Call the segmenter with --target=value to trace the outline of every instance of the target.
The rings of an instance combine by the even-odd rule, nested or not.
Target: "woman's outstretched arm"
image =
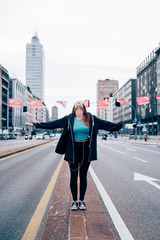
[[[33,121],[33,123],[36,128],[49,129],[64,128],[65,128],[68,122],[68,116],[66,116],[64,117],[54,121],[45,122],[35,123]]]
[[[96,126],[97,124],[98,130],[100,130],[98,129],[109,131],[116,131],[120,130],[123,126],[123,123],[122,122],[116,123],[118,124],[104,120],[101,119],[96,117],[97,116],[94,116],[95,122]]]

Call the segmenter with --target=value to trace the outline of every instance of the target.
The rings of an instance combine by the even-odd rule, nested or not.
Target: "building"
[[[142,132],[145,128],[149,135],[160,135],[160,100],[158,99],[158,95],[160,95],[160,45],[159,47],[152,51],[149,55],[137,68],[137,97],[149,97],[149,101],[148,104],[145,104],[137,105],[137,117],[140,122],[141,122]]]
[[[31,90],[33,94],[34,95],[40,99],[44,101],[44,58],[44,53],[43,46],[40,42],[38,37],[36,33],[32,38],[31,43],[27,43],[26,48],[26,86],[30,87]]]
[[[25,104],[27,108],[26,111],[27,109],[25,116],[26,117],[25,120],[26,125],[25,128],[25,132],[32,132],[33,128],[33,122],[32,124],[33,120],[33,115],[34,109],[30,108],[30,101],[33,100],[33,96],[31,91],[29,87],[26,87],[26,102]]]
[[[157,78],[157,90],[156,88],[157,92],[156,90],[157,96],[157,134],[160,135],[160,44],[159,46],[156,50],[157,60],[156,68]]]
[[[113,94],[113,103],[114,101],[113,108],[113,122],[117,122],[121,121],[125,124],[133,123],[136,117],[136,84],[137,80],[135,79],[129,79],[124,85]],[[115,106],[115,104],[116,98],[119,103],[120,101],[120,107]]]
[[[104,79],[106,80],[98,80],[97,87],[97,100],[103,100],[105,98],[109,98],[111,93],[114,94],[112,93],[116,92],[119,87],[119,82],[116,80]],[[97,107],[97,116],[102,119],[106,119],[107,121],[107,109],[98,109]]]
[[[15,100],[13,104],[12,103],[12,108],[10,104],[9,111],[9,127],[10,131],[20,134],[23,132],[25,132],[26,124],[26,112],[23,112],[23,107],[26,106],[26,89],[24,85],[16,78],[10,78],[9,81],[9,98],[12,99],[20,101],[20,102],[19,106]]]
[[[109,100],[109,105],[106,110],[107,112],[107,120],[113,122],[113,110],[115,102],[114,98],[112,97],[110,97]]]
[[[53,121],[58,119],[58,107],[57,106],[53,106],[52,109],[52,116],[51,120]]]
[[[44,102],[42,102],[42,107],[40,108],[34,108],[33,111],[33,122],[38,122],[36,121],[41,122],[46,122],[48,118],[48,111]],[[38,99],[35,97],[34,95],[34,99]]]
[[[7,70],[1,65],[0,66],[0,133],[8,133],[9,119],[9,74]]]

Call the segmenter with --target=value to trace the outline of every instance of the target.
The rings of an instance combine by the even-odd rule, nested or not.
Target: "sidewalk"
[[[80,210],[76,211],[71,211],[70,206],[72,201],[69,184],[70,180],[70,175],[68,165],[68,163],[64,161],[56,187],[55,191],[49,210],[48,214],[42,234],[40,240],[75,240],[116,240],[113,232],[105,212],[100,201],[100,200],[90,175],[88,171],[88,185],[85,200],[87,206],[87,210],[85,211]]]
[[[115,141],[122,141],[127,142],[138,143],[148,145],[148,144],[153,145],[157,145],[157,147],[160,147],[160,140],[159,140],[160,138],[158,137],[154,139],[152,139],[149,135],[148,139],[149,138],[145,143],[144,139],[140,140],[139,137],[137,140],[133,139],[129,139],[129,138],[124,136],[124,137],[119,136],[120,137],[116,138],[111,137],[113,138],[108,138],[108,140]]]

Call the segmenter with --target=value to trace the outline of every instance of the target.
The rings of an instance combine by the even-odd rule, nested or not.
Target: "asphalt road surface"
[[[133,239],[140,240],[160,240],[160,148],[155,145],[149,145],[132,143],[120,141],[107,141],[99,140],[98,145],[98,161],[92,162],[92,167],[96,174],[112,201],[124,222],[132,235]]]
[[[98,161],[92,162],[91,165],[104,188],[108,194],[132,236],[136,240],[160,240],[160,180],[160,153],[160,149],[155,145],[150,145],[108,140],[104,141],[99,139],[98,144]],[[0,162],[0,240],[17,240],[21,239],[33,215],[37,206],[40,201],[49,182],[62,156],[54,153],[56,142],[54,141],[42,146],[8,158]],[[47,214],[47,209],[37,237],[38,240]]]
[[[17,240],[21,239],[35,210],[43,195],[45,190],[59,162],[62,157],[54,152],[55,146],[54,140],[53,142],[43,145],[40,147],[8,158],[0,162],[0,240]]]

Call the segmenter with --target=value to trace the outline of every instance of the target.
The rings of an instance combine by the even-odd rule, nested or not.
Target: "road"
[[[110,197],[113,203],[131,234],[134,240],[160,240],[160,181],[155,181],[160,179],[160,149],[155,145],[150,145],[131,143],[123,141],[106,141],[98,140],[98,161],[92,162],[92,167],[104,188]],[[147,183],[147,178],[140,175],[140,179],[143,177],[145,181],[133,179],[137,176],[135,173],[141,174],[156,179],[149,179]],[[155,184],[155,187],[151,184]]]
[[[107,194],[108,194],[117,211],[122,219],[132,238],[121,238],[129,240],[131,239],[140,240],[160,240],[160,180],[160,152],[160,148],[155,145],[133,143],[120,140],[115,141],[111,140],[103,141],[98,139],[98,161],[91,162],[91,166]],[[61,158],[62,157],[54,152],[56,141],[54,141],[37,148],[0,160],[0,240],[17,240],[21,239],[34,213],[36,208],[40,201]],[[36,239],[39,240],[48,210],[47,208]],[[114,225],[119,234],[119,227],[123,231],[122,225],[118,226]],[[107,215],[109,211],[109,204],[106,209]],[[111,221],[114,221],[111,216]]]
[[[54,152],[56,142],[53,141],[38,148],[30,150],[25,152],[8,158],[0,162],[0,240],[17,240],[21,239],[34,212],[37,206],[40,201],[45,190],[59,162],[62,157]]]

